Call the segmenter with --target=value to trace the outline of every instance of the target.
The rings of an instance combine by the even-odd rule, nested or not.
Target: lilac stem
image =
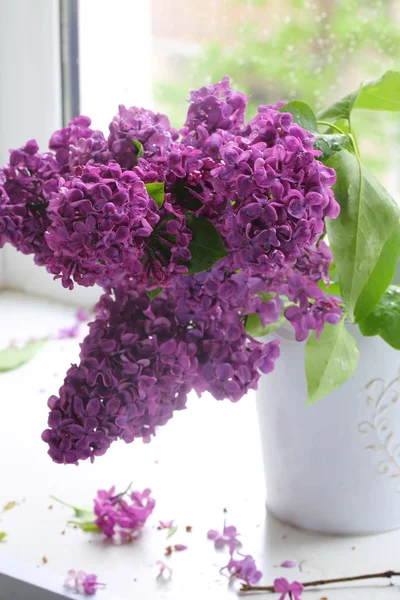
[[[384,572],[348,577],[337,578],[333,579],[326,579],[316,580],[308,582],[302,583],[303,587],[312,587],[328,585],[338,583],[357,581],[372,579],[385,578],[389,579],[396,576],[400,576],[400,572],[390,571],[386,571]],[[244,592],[249,591],[267,591],[274,592],[274,585],[266,586],[251,586],[243,583],[240,591]]]

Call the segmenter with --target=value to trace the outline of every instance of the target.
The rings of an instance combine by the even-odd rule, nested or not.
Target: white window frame
[[[55,0],[0,0],[0,165],[8,160],[8,150],[23,145],[28,139],[35,138],[42,149],[47,148],[48,141],[53,131],[62,127],[63,102],[60,45],[60,3]],[[151,107],[151,14],[150,0],[114,0],[111,11],[109,0],[79,0],[80,90],[81,104],[79,113],[91,116],[94,128],[102,129],[107,135],[107,125],[121,104]],[[78,286],[72,291],[63,289],[60,281],[54,282],[52,276],[34,264],[32,257],[23,255],[8,245],[0,251],[0,289],[11,288],[76,304],[91,305],[97,300],[101,292],[100,288],[83,288]],[[117,50],[113,56],[112,47]]]

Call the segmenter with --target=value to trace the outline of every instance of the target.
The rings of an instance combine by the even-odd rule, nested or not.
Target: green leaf
[[[306,103],[299,101],[291,101],[280,108],[279,111],[282,113],[289,113],[293,116],[293,121],[298,124],[303,128],[308,131],[315,132],[318,130],[316,117],[312,109]]]
[[[381,297],[387,281],[392,282],[394,278],[400,254],[400,228],[398,225],[386,242],[375,266],[370,275],[368,280],[359,297],[355,309],[356,322],[365,315],[368,315]]]
[[[83,509],[70,504],[52,495],[50,497],[55,501],[73,510],[75,517],[82,521],[95,520],[96,517],[93,511],[89,509]]]
[[[152,300],[160,294],[163,290],[163,288],[161,287],[159,287],[153,290],[146,290],[146,292],[151,302],[151,300]]]
[[[22,348],[8,348],[0,351],[0,372],[4,372],[13,370],[30,361],[40,350],[48,340],[41,340],[29,342]]]
[[[380,111],[400,111],[400,72],[396,71],[388,71],[382,76],[376,80],[363,85],[357,98],[354,108],[365,109]]]
[[[13,508],[17,505],[17,502],[15,501],[9,501],[3,508],[3,512],[5,512],[12,509]]]
[[[383,186],[359,162],[355,156],[344,150],[329,158],[326,164],[336,170],[337,183],[332,187],[341,209],[339,216],[335,220],[326,219],[327,231],[337,270],[342,297],[350,317],[357,320],[364,318],[374,307],[385,290],[391,283],[395,270],[400,249],[399,241],[400,210]]]
[[[366,109],[378,111],[400,111],[400,72],[394,71],[387,71],[383,76],[376,80],[361,86],[357,92],[353,92],[324,110],[318,114],[318,119],[326,119],[336,121],[343,118],[349,120],[352,109]]]
[[[156,182],[152,183],[149,183],[145,184],[145,186],[149,195],[156,201],[157,205],[161,208],[164,202],[164,182]]]
[[[71,520],[67,523],[73,525],[81,529],[86,532],[99,532],[101,531],[99,527],[92,521],[77,521]]]
[[[326,322],[323,331],[319,340],[317,341],[315,331],[311,334],[305,345],[305,366],[308,389],[307,406],[313,404],[326,396],[347,381],[354,372],[357,366],[359,358],[359,350],[356,341],[345,327],[345,315],[341,322],[335,326]]]
[[[345,149],[352,153],[354,152],[354,149],[351,140],[347,135],[337,134],[315,134],[316,138],[312,145],[318,150],[322,152],[321,156],[317,157],[318,160],[324,162],[330,158],[330,157],[344,149]]]
[[[364,336],[371,336],[380,335],[389,345],[400,351],[400,286],[391,285],[382,296],[372,312],[366,318],[359,322],[359,326],[361,331]]]
[[[6,540],[5,538],[7,537],[7,533],[5,532],[0,532],[0,543],[4,543]]]
[[[220,235],[211,222],[201,216],[197,217],[193,215],[187,215],[186,220],[187,226],[192,232],[192,239],[189,247],[192,257],[188,264],[189,269],[188,273],[192,274],[210,269],[217,261],[227,256],[227,253],[224,244]]]
[[[168,530],[167,539],[173,536],[176,532],[178,528],[175,524],[174,526],[171,526]]]
[[[357,99],[359,91],[357,91],[346,96],[342,99],[333,104],[325,110],[321,111],[317,114],[318,120],[338,121],[340,119],[344,119],[349,120],[351,112]]]
[[[318,287],[324,291],[324,293],[328,294],[328,295],[341,297],[340,283],[336,282],[332,282],[328,285],[324,285],[326,284],[322,281],[324,280],[320,280],[318,284]]]
[[[134,139],[132,139],[133,144],[135,147],[137,151],[136,158],[138,160],[143,157],[144,153],[143,145],[138,141]]]

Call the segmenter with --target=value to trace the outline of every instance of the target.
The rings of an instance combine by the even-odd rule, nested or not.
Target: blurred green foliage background
[[[400,2],[395,0],[282,0],[278,4],[270,0],[224,0],[224,10],[229,17],[222,35],[217,39],[199,40],[194,52],[185,57],[181,57],[166,70],[167,76],[156,75],[154,94],[157,109],[168,114],[173,125],[179,129],[184,121],[189,90],[199,88],[205,83],[218,81],[225,75],[230,75],[235,86],[249,95],[248,117],[253,116],[258,105],[296,98],[307,102],[316,110],[323,108],[347,93],[356,89],[361,82],[379,77],[386,69],[400,69]],[[387,159],[394,142],[398,142],[400,130],[398,116],[389,113],[372,115],[364,111],[357,111],[354,127],[360,139],[364,161],[380,176],[389,168],[393,158]],[[248,9],[253,4],[251,17],[248,10],[241,12],[241,7]],[[186,26],[183,22],[176,24],[177,28]]]

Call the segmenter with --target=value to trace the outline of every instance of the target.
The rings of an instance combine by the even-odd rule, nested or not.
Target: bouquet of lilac
[[[343,256],[335,260],[343,294],[332,292],[332,252],[323,240],[329,223],[331,247],[344,236],[339,203],[331,190],[352,174],[360,155],[353,134],[344,126],[346,106],[326,116],[319,126],[311,109],[301,102],[260,106],[256,117],[245,123],[246,95],[231,89],[228,78],[191,93],[186,121],[180,133],[171,127],[166,116],[143,109],[121,107],[111,123],[108,137],[90,128],[90,119],[81,115],[51,137],[47,151],[41,154],[34,139],[11,153],[9,162],[0,172],[0,248],[8,242],[46,268],[67,287],[100,285],[105,291],[97,306],[97,316],[81,346],[80,363],[70,367],[58,396],[50,396],[48,428],[42,434],[54,462],[73,463],[104,454],[112,442],[119,439],[130,442],[139,437],[148,442],[158,426],[166,424],[176,410],[185,409],[188,392],[209,392],[218,400],[238,401],[249,389],[255,389],[261,373],[270,373],[279,354],[279,342],[259,339],[287,321],[294,327],[297,340],[305,340],[313,330],[319,339],[324,329],[340,331],[346,315],[354,316],[355,289],[352,285],[349,296]],[[382,292],[390,285],[391,268],[386,269]],[[363,306],[370,312],[379,301],[364,299]],[[395,209],[390,199],[381,210]],[[374,250],[380,257],[383,245],[377,244]],[[356,288],[365,292],[366,280]],[[394,232],[393,217],[389,232]]]

